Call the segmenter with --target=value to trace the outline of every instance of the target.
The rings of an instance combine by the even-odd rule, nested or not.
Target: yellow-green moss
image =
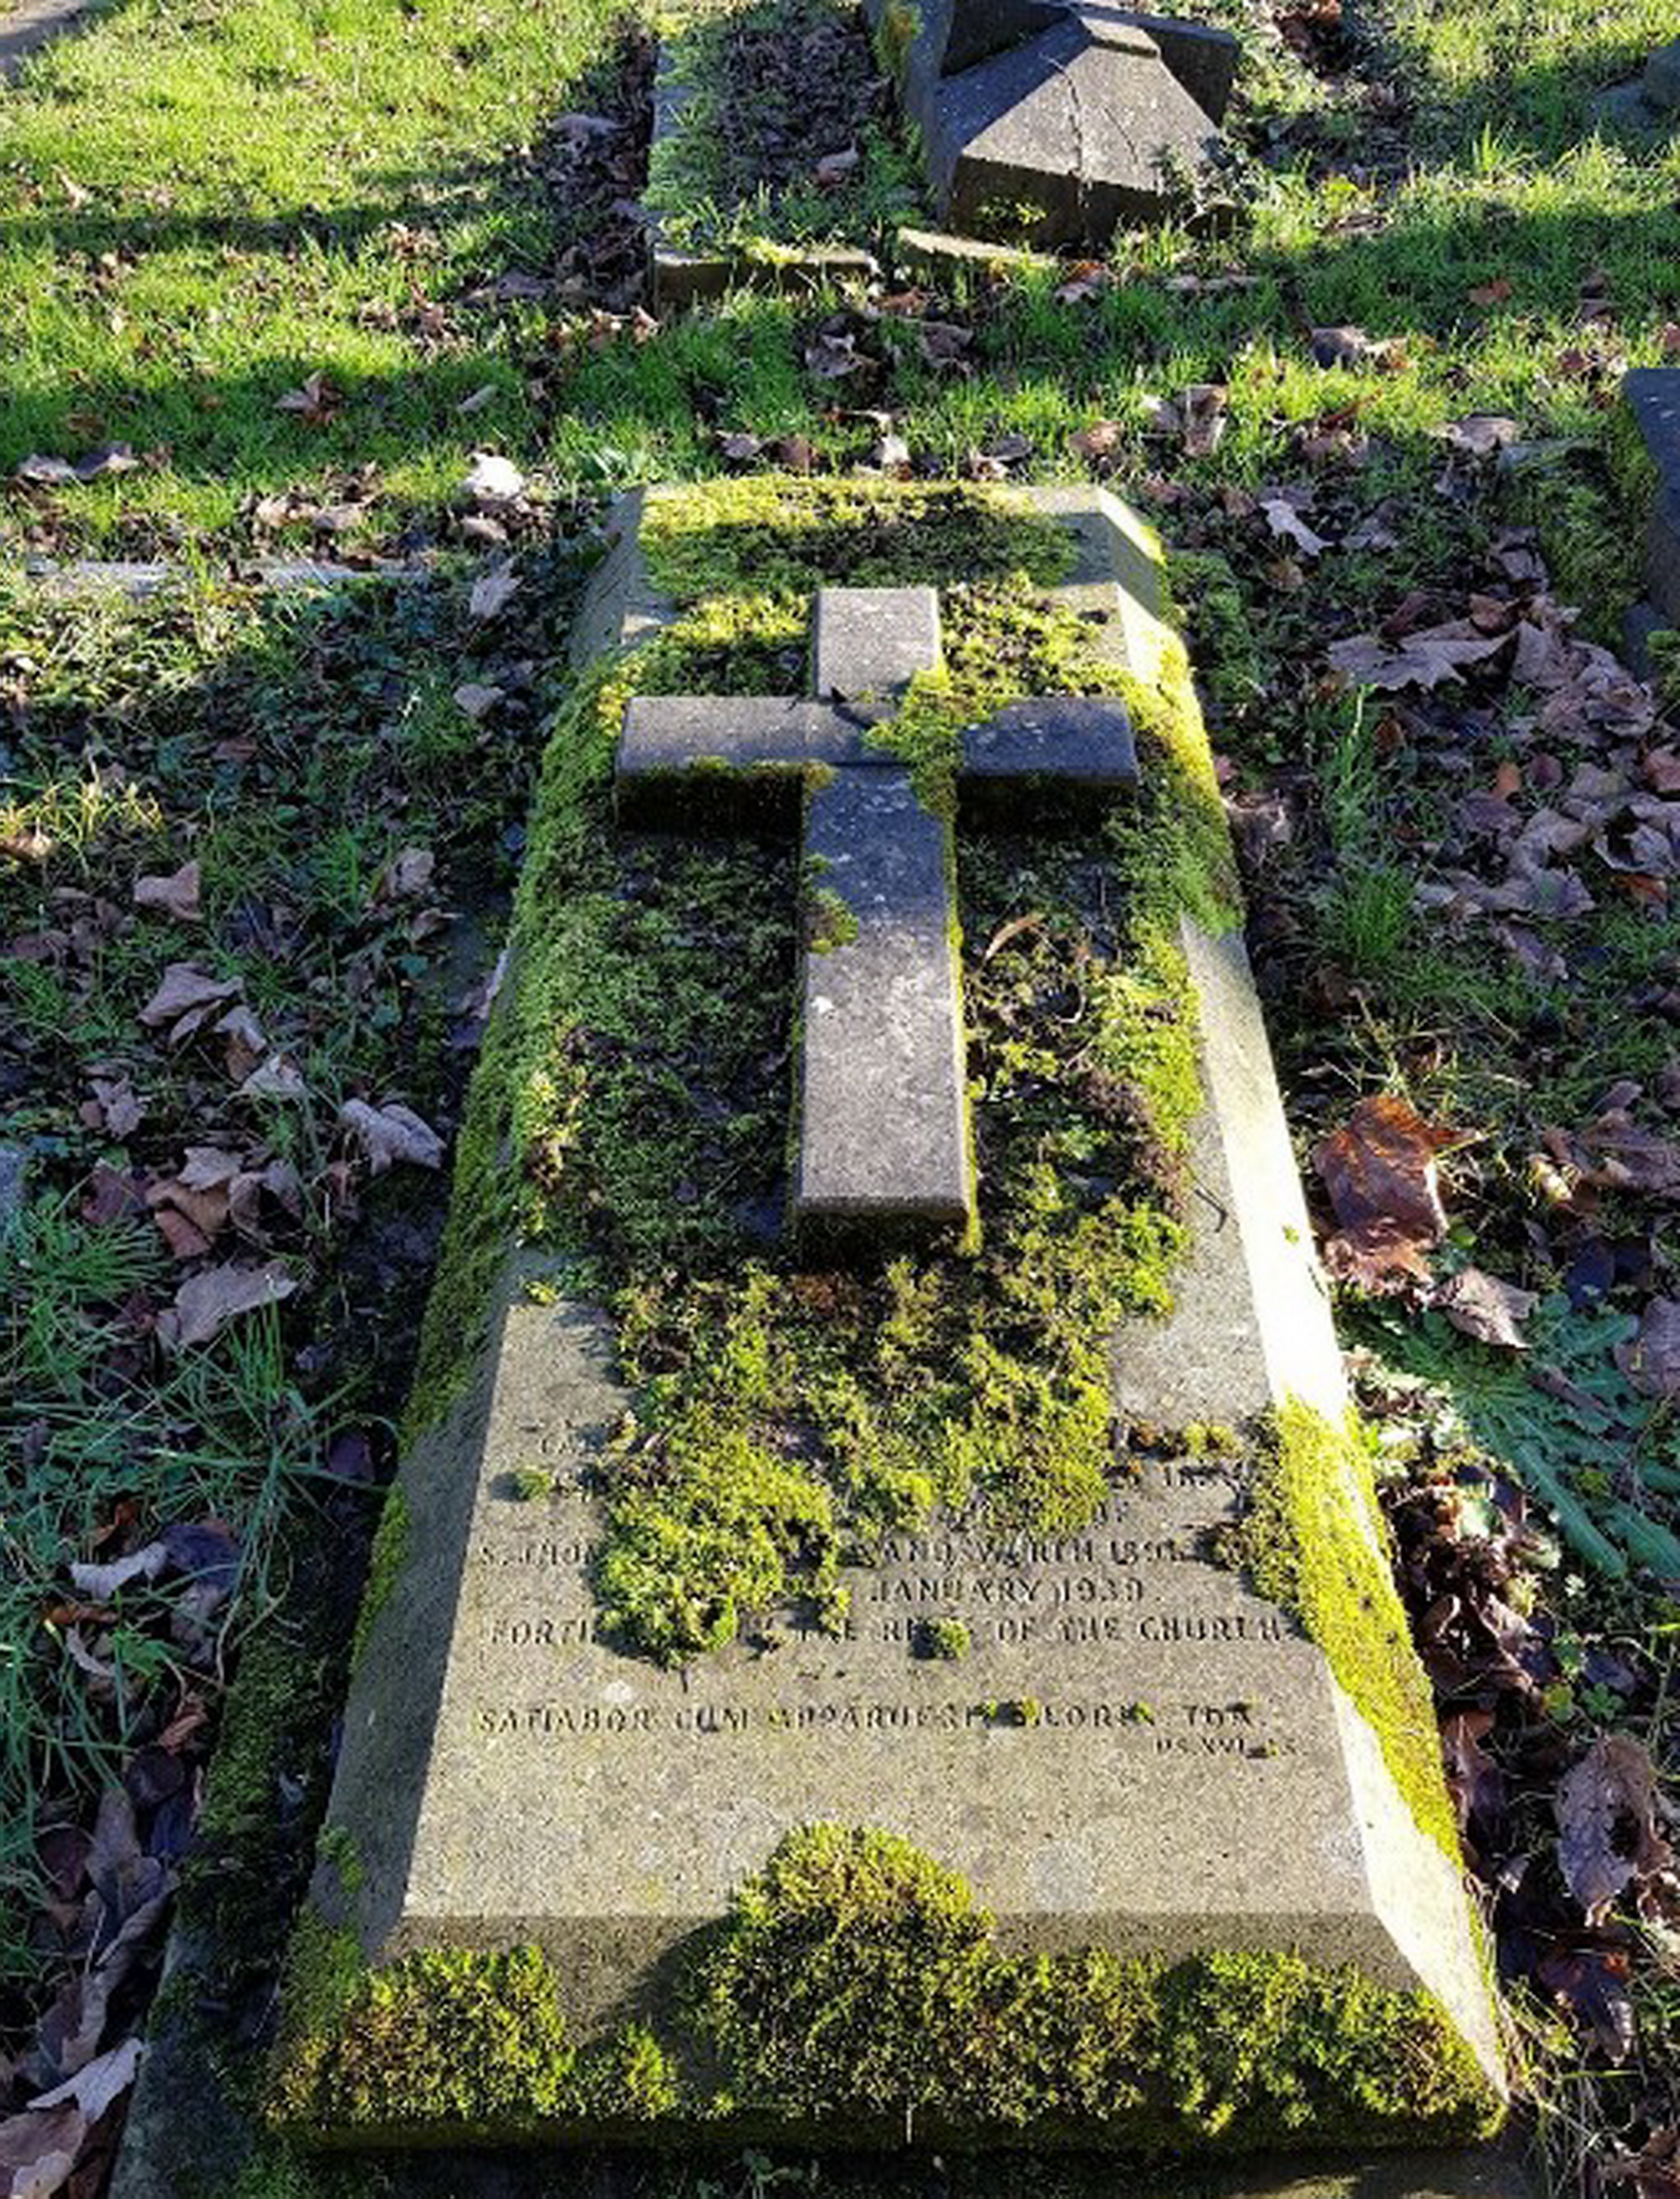
[[[864,2112],[962,2128],[1040,2129],[1145,2149],[1311,2139],[1346,2143],[1472,2136],[1497,2120],[1498,2105],[1468,2050],[1432,1999],[1382,1990],[1350,1970],[1321,1971],[1292,1954],[1216,1953],[1180,1962],[1123,1958],[1094,1948],[1062,1957],[1001,1955],[994,1944],[991,1919],[960,1879],[901,1840],[878,1831],[817,1824],[790,1834],[732,1902],[730,1920],[703,1968],[695,2007],[703,2033],[729,2068],[731,2104],[825,2120]]]
[[[656,640],[593,671],[557,718],[534,814],[506,977],[466,1114],[452,1214],[410,1427],[438,1412],[469,1365],[502,1250],[516,1234],[547,1249],[572,1292],[612,1306],[637,1420],[603,1465],[609,1525],[598,1581],[606,1616],[633,1647],[678,1659],[732,1635],[747,1612],[803,1591],[831,1610],[836,1564],[943,1506],[980,1502],[997,1521],[1051,1530],[1082,1525],[1106,1495],[1111,1425],[1107,1339],[1123,1319],[1169,1310],[1198,1087],[1195,1000],[1178,929],[1187,912],[1216,930],[1238,919],[1220,799],[1181,650],[1167,645],[1147,680],[1117,671],[1082,621],[1036,590],[1070,555],[1064,532],[988,493],[758,478],[653,499],[646,529],[657,578],[688,599]],[[972,1070],[982,1099],[981,1234],[937,1256],[832,1270],[809,1245],[755,1254],[731,1205],[732,1186],[779,1149],[787,1094],[755,1065],[785,1057],[799,909],[792,837],[639,839],[611,820],[611,758],[625,701],[633,692],[790,692],[801,684],[812,580],[943,578],[946,671],[882,737],[907,749],[936,801],[961,726],[1006,701],[1042,691],[1119,692],[1140,748],[1140,788],[1078,836],[963,833],[956,853]],[[1108,890],[1090,897],[1092,844],[1108,857]],[[697,1064],[727,1100],[695,1105]],[[1014,924],[1020,893],[1035,896],[1032,926]],[[744,570],[755,593],[720,592]]]
[[[814,953],[830,953],[856,940],[860,930],[855,913],[842,895],[831,888],[819,884],[808,884],[806,900],[806,941]]]
[[[654,582],[685,604],[749,590],[806,592],[827,581],[871,586],[913,582],[937,586],[1025,571],[1043,585],[1069,571],[1075,554],[1065,531],[1006,491],[961,483],[901,483],[862,478],[764,475],[720,480],[659,493],[649,500],[641,536]]]
[[[274,2121],[305,2139],[531,2137],[556,2124],[770,2124],[854,2138],[925,2131],[996,2143],[1052,2139],[1171,2154],[1286,2144],[1356,2144],[1464,2139],[1495,2126],[1500,2106],[1471,2053],[1436,2002],[1282,1952],[1212,1952],[1180,1960],[1123,1957],[1097,1948],[1053,1956],[1001,1953],[989,1915],[960,1878],[900,1839],[879,1830],[820,1824],[793,1830],[735,1896],[723,1927],[696,1935],[659,2032],[639,2025],[580,2046],[570,2037],[554,1968],[540,1951],[422,1953],[376,1972],[361,1967],[353,1941],[312,1919],[299,1935],[270,2103]],[[684,2069],[707,2070],[705,2093]]]
[[[1459,1850],[1455,1819],[1444,1782],[1432,1692],[1416,1654],[1389,1560],[1386,1529],[1376,1496],[1368,1446],[1353,1415],[1340,1428],[1304,1404],[1291,1400],[1277,1411],[1255,1455],[1244,1517],[1224,1537],[1224,1554],[1247,1571],[1258,1593],[1295,1615],[1324,1653],[1334,1676],[1374,1733],[1390,1770],[1417,1824],[1456,1860]]]
[[[875,50],[884,71],[896,80],[901,79],[910,51],[924,27],[920,10],[908,0],[886,0],[875,32]]]
[[[266,2106],[271,2124],[300,2137],[351,2134],[400,2139],[441,2134],[510,2137],[557,2122],[646,2120],[671,2114],[680,2100],[676,2066],[666,2047],[640,2024],[579,2045],[571,2036],[554,1967],[535,1946],[493,1951],[443,1949],[418,1951],[382,1969],[365,1966],[353,1934],[335,1929],[306,1910],[294,1940]]]

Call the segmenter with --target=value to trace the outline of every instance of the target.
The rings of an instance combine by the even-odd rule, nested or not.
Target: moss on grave
[[[1387,1532],[1375,1492],[1369,1445],[1353,1415],[1340,1427],[1299,1401],[1290,1400],[1269,1419],[1252,1452],[1244,1516],[1220,1539],[1222,1555],[1247,1572],[1257,1592],[1296,1616],[1323,1651],[1333,1675],[1374,1733],[1391,1774],[1417,1823],[1456,1863],[1460,1854],[1455,1817],[1444,1778],[1432,1691],[1416,1654],[1390,1564]]]
[[[1680,709],[1680,632],[1669,628],[1660,628],[1650,633],[1648,646],[1654,677],[1665,708],[1671,711]]]
[[[1053,583],[1070,571],[1076,554],[1065,531],[1006,491],[948,482],[904,483],[866,478],[754,475],[664,491],[649,499],[641,538],[653,581],[685,604],[748,591],[805,592],[828,581],[850,586],[948,585],[1025,572],[1041,585]]]
[[[908,0],[887,0],[876,26],[874,44],[877,55],[885,73],[901,84],[908,56],[924,26],[920,10]]]
[[[698,1934],[685,1951],[685,1986],[667,2006],[659,2032],[640,2025],[579,2043],[566,2023],[563,1980],[540,1950],[413,1955],[381,1971],[362,1966],[354,1940],[312,1919],[300,1936],[288,1987],[271,2101],[273,2121],[305,2141],[519,2138],[566,2123],[639,2124],[652,2136],[774,2123],[816,2133],[954,2136],[969,2142],[1079,2142],[1145,2153],[1466,2139],[1492,2129],[1500,2105],[1471,2053],[1437,2003],[1283,1953],[1210,1953],[1173,1963],[1088,1949],[1054,1956],[1001,1952],[990,1916],[957,1875],[889,1833],[820,1823],[791,1832],[734,1897],[722,1927]]]
[[[1182,1246],[1189,1129],[1199,1108],[1195,998],[1178,930],[1187,913],[1214,931],[1240,920],[1234,874],[1216,786],[1182,650],[1167,636],[1146,680],[1117,669],[1093,626],[1038,592],[1070,555],[1063,531],[973,489],[755,479],[651,499],[646,529],[656,576],[680,602],[658,638],[586,676],[557,715],[535,805],[506,978],[465,1116],[451,1228],[425,1337],[411,1431],[448,1403],[471,1364],[504,1248],[516,1235],[547,1251],[570,1292],[611,1307],[634,1413],[598,1467],[608,1523],[597,1584],[606,1617],[630,1647],[675,1661],[733,1639],[748,1617],[802,1595],[837,1616],[836,1568],[942,1506],[1047,1532],[1087,1522],[1106,1495],[1111,1419],[1105,1341],[1123,1319],[1166,1312]],[[881,737],[907,753],[930,802],[950,809],[956,734],[979,715],[1036,692],[1117,693],[1129,709],[1140,751],[1140,786],[1079,831],[965,831],[956,855],[983,1228],[935,1255],[835,1268],[781,1238],[791,1002],[800,916],[793,836],[744,815],[738,834],[644,836],[614,825],[610,763],[630,693],[797,691],[814,581],[902,579],[911,573],[942,580],[946,665]]]

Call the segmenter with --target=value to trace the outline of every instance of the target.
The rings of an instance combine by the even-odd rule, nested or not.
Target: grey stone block
[[[1214,124],[1222,123],[1230,98],[1241,50],[1238,38],[1227,31],[1178,19],[1086,5],[1079,10],[1087,24],[1094,24],[1104,15],[1116,12],[1151,35],[1167,66],[1194,102]]]
[[[917,32],[898,60],[901,96],[922,137],[938,216],[953,228],[983,236],[1019,226],[1018,209],[1030,211],[1030,241],[1035,244],[1104,246],[1117,225],[1158,220],[1175,198],[1168,179],[1175,168],[1199,169],[1217,148],[1217,121],[1228,99],[1240,49],[1228,33],[1088,0],[1047,12],[1033,0],[995,0],[971,12],[956,0],[919,10]],[[890,0],[869,0],[872,19],[891,30]]]
[[[937,668],[941,656],[938,598],[930,586],[818,589],[813,625],[813,685],[820,699],[838,698],[854,705],[876,704],[889,709],[901,702],[915,674]]]
[[[1642,93],[1648,105],[1662,115],[1670,117],[1680,113],[1680,38],[1677,38],[1659,48],[1648,63],[1641,79]]]
[[[865,726],[820,704],[788,697],[636,697],[627,704],[616,762],[620,810],[649,817],[667,800],[682,801],[709,775],[736,783],[743,777],[778,772],[796,780],[814,766],[835,767],[879,761],[865,745]]]
[[[1042,244],[1094,243],[1108,239],[1117,227],[1158,221],[1175,202],[1174,172],[1198,170],[1217,149],[1217,129],[1168,67],[1147,32],[1115,18],[1100,41],[1082,21],[1070,17],[1058,28],[939,85],[927,134],[928,170],[943,218],[959,228],[983,233],[1017,205],[1036,210],[1031,241]]]
[[[984,276],[996,271],[1024,272],[1049,269],[1056,265],[1051,255],[951,233],[913,228],[901,228],[896,234],[896,261],[901,269],[936,282],[965,274]]]
[[[1668,624],[1650,603],[1642,601],[1633,605],[1625,615],[1623,626],[1623,658],[1629,668],[1639,679],[1650,679],[1654,667],[1649,645],[1654,633],[1667,629]]]
[[[1129,715],[1118,702],[1105,697],[1061,697],[1018,703],[1004,708],[985,724],[967,729],[963,735],[963,791],[1021,793],[1035,790],[1063,797],[1103,796],[1136,785],[1139,770]]]
[[[965,1058],[950,895],[948,830],[924,808],[902,769],[837,773],[812,792],[807,820],[805,852],[825,940],[806,957],[802,1002],[799,1154],[791,1210],[798,1231],[825,1226],[897,1237],[969,1224],[975,1195],[966,1130]]]

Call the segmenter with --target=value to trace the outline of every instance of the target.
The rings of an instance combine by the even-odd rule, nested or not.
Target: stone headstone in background
[[[1680,627],[1680,368],[1633,370],[1624,380],[1624,398],[1632,411],[1656,476],[1655,492],[1646,519],[1643,566],[1647,599],[1634,607],[1627,620],[1628,655],[1636,669],[1644,675],[1650,671],[1648,642],[1653,632]]]
[[[930,182],[941,219],[963,233],[1041,244],[1103,248],[1118,227],[1157,222],[1182,202],[1185,184],[1217,155],[1219,125],[1232,89],[1239,47],[1230,33],[1083,0],[942,0],[918,11],[899,0],[866,0],[878,38],[897,76],[906,111],[922,135]]]
[[[837,1634],[789,1623],[773,1655],[739,1642],[677,1672],[625,1654],[602,1635],[591,1571],[603,1527],[589,1471],[627,1405],[602,1316],[557,1296],[552,1265],[530,1254],[510,1259],[477,1381],[402,1468],[406,1558],[371,1620],[347,1710],[318,1899],[376,1964],[417,1950],[543,1947],[553,1960],[572,2022],[671,2012],[669,1961],[794,1828],[823,1819],[883,1828],[962,1874],[995,1914],[1006,1947],[1070,1951],[1088,1945],[1171,1958],[1212,1950],[1295,1950],[1400,1990],[1428,1989],[1490,2072],[1500,2057],[1458,1871],[1402,1799],[1379,1741],[1301,1627],[1212,1555],[1206,1537],[1240,1508],[1241,1473],[1230,1460],[1164,1446],[1076,1532],[1025,1536],[954,1520],[888,1539],[876,1566],[849,1572],[850,1611]],[[1199,1000],[1205,1109],[1195,1138],[1193,1239],[1169,1321],[1131,1324],[1112,1344],[1114,1410],[1121,1426],[1233,1422],[1290,1399],[1334,1417],[1344,1407],[1341,1368],[1257,1004],[1239,937],[1210,936],[1186,917],[1181,933]],[[1154,538],[1105,492],[1038,491],[1030,502],[1070,531],[1079,560],[1061,591],[1117,663],[1150,680],[1167,641]],[[592,651],[648,634],[661,615],[636,540],[641,500],[633,499],[579,630]],[[1035,754],[1056,704],[1023,707],[999,738]],[[930,1621],[955,1622],[969,1644],[959,1663],[919,1654]],[[931,633],[925,599],[911,592],[889,624]],[[738,711],[810,712],[831,718],[830,704],[755,700]]]
[[[1651,137],[1671,130],[1680,120],[1680,38],[1657,49],[1640,76],[1613,86],[1600,95],[1594,103],[1595,115],[1612,128]]]

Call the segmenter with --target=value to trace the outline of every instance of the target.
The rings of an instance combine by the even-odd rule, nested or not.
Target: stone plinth
[[[869,0],[871,14],[898,75],[906,109],[921,133],[939,218],[957,230],[979,236],[1025,235],[1033,244],[1103,247],[1117,228],[1155,222],[1170,212],[1185,182],[1217,155],[1219,125],[1233,83],[1238,46],[1228,32],[1100,4],[1048,5],[1046,0],[992,0],[971,8],[957,0],[917,11],[909,35],[895,44],[903,16],[893,0]]]
[[[798,1617],[674,1671],[627,1654],[602,1633],[593,1576],[604,1525],[592,1479],[628,1406],[604,1315],[563,1297],[563,1272],[532,1254],[509,1259],[475,1384],[404,1465],[405,1560],[372,1619],[348,1709],[318,1901],[375,1964],[425,1950],[544,1949],[583,2030],[670,2012],[672,1964],[792,1829],[821,1821],[881,1829],[961,1874],[995,1914],[1003,1949],[1178,1958],[1235,1952],[1297,1953],[1403,1994],[1429,1993],[1495,2083],[1500,2053],[1457,1869],[1400,1792],[1390,1735],[1368,1725],[1317,1641],[1222,1557],[1219,1536],[1243,1511],[1249,1467],[1222,1427],[1279,1405],[1336,1420],[1345,1407],[1341,1368],[1258,1007],[1238,936],[1213,936],[1186,916],[1181,932],[1198,1013],[1204,1107],[1194,1133],[1190,1240],[1170,1319],[1127,1324],[1110,1349],[1117,1461],[1107,1501],[1076,1528],[1030,1536],[965,1517],[887,1537],[873,1565],[848,1571],[849,1610],[831,1632]],[[1153,538],[1101,490],[1046,490],[1030,502],[1067,529],[1076,552],[1061,597],[1100,626],[1108,654],[1147,686],[1171,661]],[[1131,726],[1112,707],[1067,697],[994,720],[1004,769],[1036,777],[1059,712],[1096,738],[1094,770],[1111,791],[1139,775]],[[661,611],[636,549],[634,504],[584,624],[598,643],[650,630]],[[874,632],[883,658],[871,694],[902,680],[934,628],[897,591]],[[896,767],[837,765],[817,790],[906,786]],[[1329,1493],[1374,1554],[1379,1529],[1351,1478]],[[892,850],[900,825],[849,819],[840,845]],[[863,607],[837,600],[830,639]]]

